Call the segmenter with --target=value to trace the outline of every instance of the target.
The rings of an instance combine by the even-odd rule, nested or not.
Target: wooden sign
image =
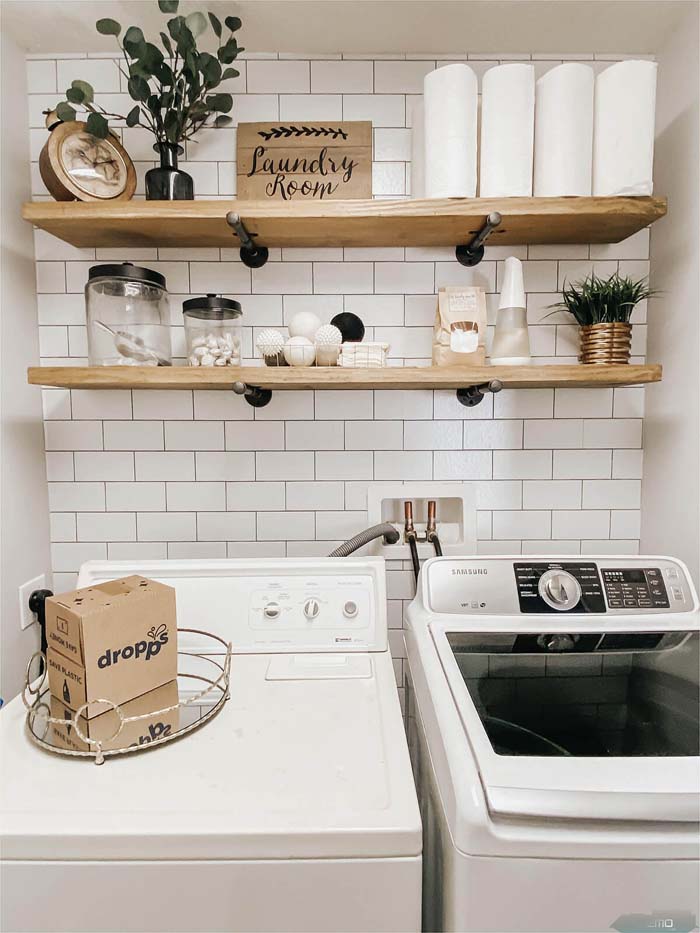
[[[292,121],[265,123],[239,123],[237,134],[237,198],[242,199],[297,201],[314,201],[336,199],[372,198],[372,125],[370,121],[314,123]]]

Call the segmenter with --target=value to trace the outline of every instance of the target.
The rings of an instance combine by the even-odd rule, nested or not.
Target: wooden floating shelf
[[[498,379],[505,388],[584,387],[630,386],[661,381],[661,365],[534,365],[523,366],[435,367],[390,367],[378,369],[359,369],[331,367],[271,367],[259,366],[212,368],[178,367],[135,367],[127,366],[105,367],[33,367],[28,369],[28,382],[34,385],[80,389],[206,389],[231,390],[235,382],[270,390],[331,389],[349,390],[370,389],[408,390],[415,389],[456,389],[487,384]]]
[[[609,243],[623,240],[666,214],[667,199],[650,197],[574,197],[562,198],[452,199],[416,200],[360,200],[297,202],[228,200],[83,202],[28,202],[23,205],[23,217],[36,226],[77,247],[234,247],[240,244],[225,220],[228,211],[237,212],[258,245],[269,247],[432,247],[465,245],[478,232],[490,212],[499,211],[503,221],[489,241],[492,245],[575,243]]]

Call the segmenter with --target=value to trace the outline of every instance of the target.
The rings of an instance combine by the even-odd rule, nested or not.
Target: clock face
[[[78,189],[95,198],[108,199],[119,196],[125,189],[127,181],[127,168],[121,155],[108,140],[99,139],[86,132],[78,132],[67,135],[60,144],[59,157],[63,170]]]

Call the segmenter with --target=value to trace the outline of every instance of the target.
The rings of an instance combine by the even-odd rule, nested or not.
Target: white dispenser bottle
[[[494,338],[491,353],[491,364],[496,365],[529,365],[531,360],[527,321],[526,300],[523,279],[522,265],[519,259],[509,256],[505,261],[505,272],[503,285],[501,291]]]

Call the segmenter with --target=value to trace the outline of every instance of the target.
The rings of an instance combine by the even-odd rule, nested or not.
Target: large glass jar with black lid
[[[88,355],[91,366],[114,365],[130,365],[145,366],[172,365],[172,354],[168,296],[165,277],[158,272],[126,262],[116,264],[104,264],[91,267],[85,291],[87,315]]]
[[[188,360],[190,366],[214,366],[241,365],[241,304],[237,301],[214,294],[203,296],[190,299],[183,302],[183,310]]]

